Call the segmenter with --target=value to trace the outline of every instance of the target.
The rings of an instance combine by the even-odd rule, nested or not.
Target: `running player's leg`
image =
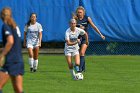
[[[7,73],[0,71],[0,93],[2,93],[2,89],[9,79],[9,77],[8,73]]]
[[[72,57],[68,55],[66,55],[66,60],[68,64],[69,69],[73,79],[75,79],[75,71],[73,70]]]
[[[34,72],[37,70],[38,66],[38,57],[39,47],[38,46],[33,49],[33,53],[34,57],[33,56],[34,60],[33,67],[34,68]]]
[[[23,79],[22,75],[17,75],[19,76],[11,76],[11,78],[13,86],[15,93],[23,93]]]
[[[78,51],[76,52],[75,52],[74,56],[75,64],[75,68],[77,72],[80,72],[79,65],[80,67],[80,60],[79,51]]]
[[[32,73],[33,69],[33,61],[34,63],[33,54],[33,48],[31,47],[28,48],[29,60],[30,70]]]
[[[87,45],[86,44],[82,44],[81,46],[80,53],[80,71],[85,71],[85,54],[87,47]]]

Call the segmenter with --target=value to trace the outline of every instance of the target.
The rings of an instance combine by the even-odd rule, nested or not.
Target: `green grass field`
[[[37,72],[35,73],[31,73],[29,72],[28,59],[27,55],[24,55],[25,68],[24,83],[24,92],[27,93],[140,93],[140,56],[87,56],[86,59],[87,62],[86,65],[87,68],[85,73],[84,74],[84,80],[80,81],[76,81],[72,80],[67,64],[63,55],[58,55],[60,56],[54,55],[39,55],[39,68]],[[3,93],[14,93],[10,82],[3,88]]]

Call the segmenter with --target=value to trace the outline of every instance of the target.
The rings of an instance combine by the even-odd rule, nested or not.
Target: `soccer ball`
[[[81,73],[77,73],[75,76],[77,80],[83,80],[84,78],[83,74]]]

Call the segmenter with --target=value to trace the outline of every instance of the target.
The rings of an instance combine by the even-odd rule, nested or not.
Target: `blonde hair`
[[[73,19],[70,19],[69,23],[75,23],[73,22],[77,23],[76,19],[72,18]]]
[[[76,9],[76,15],[78,12],[78,10],[82,10],[84,13],[85,16],[85,11],[84,7],[80,6]]]
[[[78,20],[78,18],[76,14],[74,13],[72,13],[72,19]]]
[[[7,24],[13,28],[14,29],[16,29],[16,25],[17,26],[15,22],[12,17],[12,12],[10,8],[8,7],[4,7],[6,8],[3,8],[0,14],[0,16],[4,23],[5,21],[6,23]]]

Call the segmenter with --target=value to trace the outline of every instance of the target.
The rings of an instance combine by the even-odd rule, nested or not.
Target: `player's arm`
[[[5,46],[2,51],[1,55],[0,56],[0,66],[2,66],[1,62],[3,61],[5,54],[6,56],[12,47],[14,43],[14,40],[12,35],[8,35],[10,36],[7,36],[6,40],[7,38],[7,42]]]
[[[74,42],[71,42],[69,36],[69,32],[66,31],[65,36],[65,40],[68,46],[71,46],[77,44],[79,42],[78,39]]]
[[[87,46],[89,43],[88,38],[88,34],[82,29],[80,29],[80,35],[85,35],[86,42]]]
[[[38,25],[39,29],[39,46],[41,47],[42,35],[42,33],[43,29],[41,24]]]
[[[74,42],[69,41],[71,40],[66,40],[67,45],[71,46],[76,44],[80,41],[77,40]]]
[[[95,26],[90,17],[88,17],[88,21],[92,27],[92,29],[93,27],[95,31],[100,35],[102,39],[105,39],[105,35],[104,37],[96,26]]]
[[[41,47],[42,36],[42,32],[43,31],[39,32],[39,46]]]
[[[14,43],[14,39],[12,35],[8,35],[10,36],[7,36],[7,42],[4,48],[3,47],[2,54],[1,55],[5,56],[10,50],[12,47]]]

